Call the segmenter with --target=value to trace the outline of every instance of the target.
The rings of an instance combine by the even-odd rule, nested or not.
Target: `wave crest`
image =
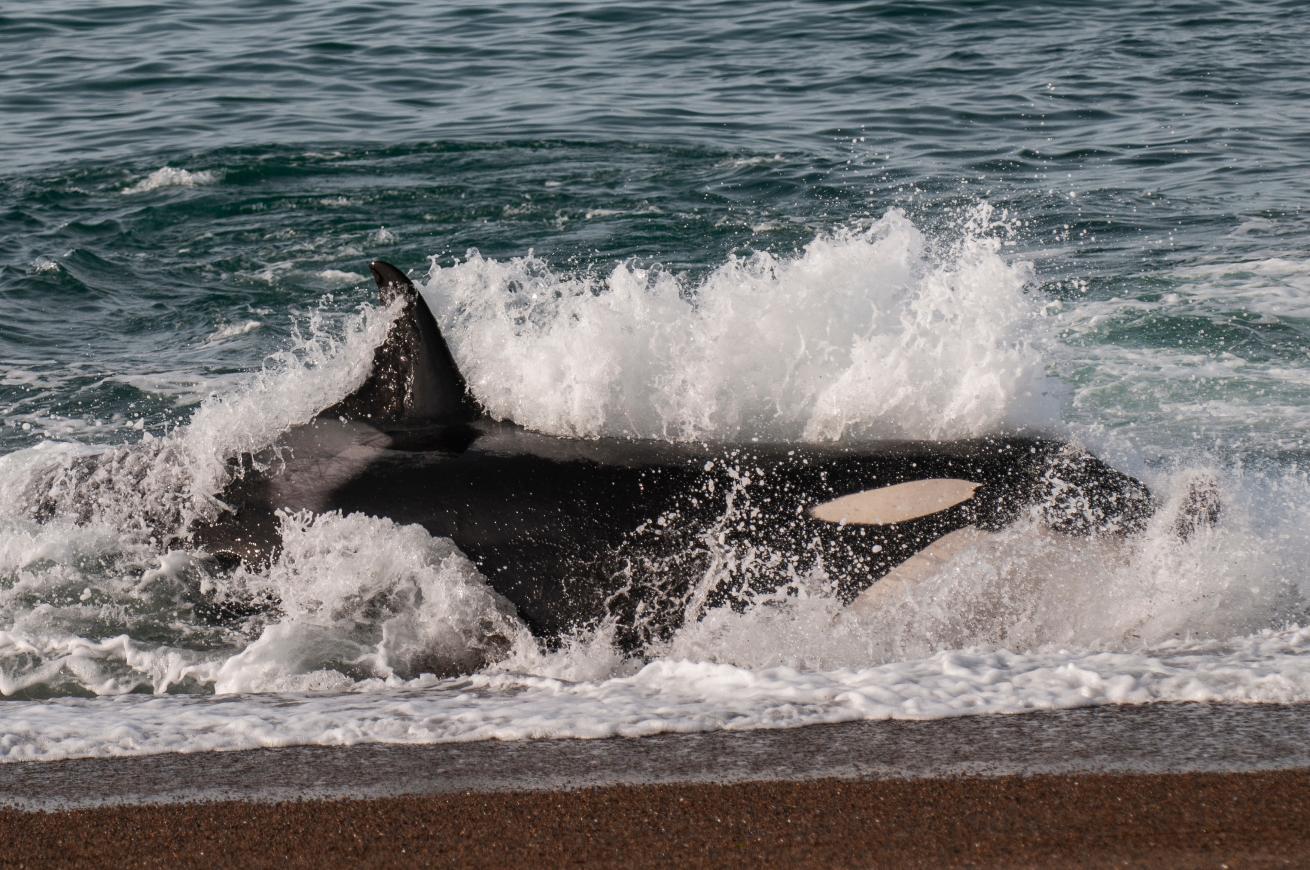
[[[553,434],[726,441],[814,441],[968,437],[1001,430],[1054,425],[1066,391],[1045,373],[1042,349],[1048,330],[1040,303],[1024,291],[1033,277],[1030,264],[1005,260],[999,240],[987,230],[991,209],[981,205],[956,245],[936,253],[922,232],[898,209],[867,226],[820,235],[794,258],[762,252],[729,260],[698,281],[657,268],[621,263],[603,278],[560,275],[533,255],[500,262],[474,252],[452,267],[433,266],[422,292],[445,327],[474,393],[493,415]]]

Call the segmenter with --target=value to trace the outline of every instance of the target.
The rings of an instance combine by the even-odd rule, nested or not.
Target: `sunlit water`
[[[641,734],[1167,700],[1310,701],[1310,481],[1305,474],[1310,415],[1310,119],[1304,46],[1310,34],[1298,4],[1048,5],[989,3],[618,6],[611,4],[356,5],[309,2],[241,7],[46,5],[0,15],[5,81],[0,108],[0,756],[7,760],[295,744]],[[619,653],[605,626],[543,650],[450,543],[376,517],[288,517],[284,550],[269,570],[220,572],[167,534],[214,509],[230,457],[265,446],[357,385],[393,313],[377,306],[365,264],[379,256],[414,271],[479,399],[493,415],[565,437],[818,441],[957,437],[1020,429],[1077,440],[1150,484],[1165,507],[1150,529],[1123,542],[1069,541],[1027,521],[968,550],[879,613],[851,614],[823,595],[801,594],[744,612],[714,611],[638,659]],[[1170,513],[1199,474],[1220,481],[1222,522],[1182,543]],[[223,613],[213,602],[256,594],[281,604],[244,618]],[[96,480],[50,473],[105,450]],[[83,509],[38,525],[27,510],[34,500]]]

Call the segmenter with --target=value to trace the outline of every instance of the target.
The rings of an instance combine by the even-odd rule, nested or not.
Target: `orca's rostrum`
[[[1050,439],[999,436],[951,442],[901,441],[859,445],[685,444],[643,440],[558,438],[488,418],[470,394],[428,305],[408,278],[392,265],[376,261],[370,266],[385,304],[403,298],[403,310],[375,353],[370,374],[359,390],[282,437],[268,471],[243,474],[220,497],[229,510],[193,533],[204,548],[259,561],[278,549],[278,510],[359,512],[423,526],[431,535],[451,538],[537,635],[550,640],[611,618],[625,647],[639,647],[716,604],[746,604],[804,577],[828,585],[847,604],[903,562],[963,529],[996,530],[1033,511],[1055,531],[1071,534],[1127,534],[1141,529],[1156,508],[1146,486],[1079,449]],[[1203,498],[1192,511],[1198,518],[1215,507]]]

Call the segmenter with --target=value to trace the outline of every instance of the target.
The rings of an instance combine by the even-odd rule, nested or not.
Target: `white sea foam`
[[[283,517],[283,550],[267,574],[245,578],[247,586],[261,587],[279,599],[282,617],[241,652],[223,662],[213,677],[216,692],[289,691],[328,683],[346,688],[354,683],[342,670],[366,679],[402,680],[426,673],[466,673],[504,655],[515,642],[528,642],[526,632],[514,617],[512,605],[494,593],[449,540],[432,538],[418,526],[397,526],[387,520],[372,517],[301,514]],[[377,541],[385,541],[385,551],[377,549]]]
[[[219,703],[188,697],[120,697],[94,701],[76,699],[6,703],[6,727],[0,737],[0,759],[11,761],[242,749],[296,745],[413,744],[494,739],[637,737],[665,733],[772,728],[873,719],[920,719],[1158,701],[1293,703],[1310,701],[1310,631],[1267,632],[1227,644],[1179,644],[1148,654],[1049,649],[1020,654],[997,650],[950,651],[920,659],[866,668],[806,671],[785,667],[749,668],[703,661],[658,660],[629,676],[582,682],[519,674],[488,673],[457,680],[423,680],[404,691],[382,685],[355,694],[246,696]]]
[[[581,436],[615,435],[677,439],[860,440],[891,437],[948,438],[1056,422],[1064,395],[1061,385],[1047,378],[1040,348],[1047,335],[1040,308],[1024,290],[1032,275],[1026,264],[1005,261],[996,238],[976,230],[945,254],[932,252],[923,234],[900,211],[891,211],[867,228],[818,236],[798,257],[784,258],[765,253],[730,261],[695,283],[665,271],[620,264],[604,279],[558,275],[539,258],[490,261],[475,252],[454,267],[434,267],[422,291],[443,323],[475,396],[494,414],[545,432]]]
[[[0,386],[18,386],[45,389],[50,389],[58,387],[66,383],[70,376],[66,370],[54,370],[48,365],[34,368],[24,367],[13,365],[0,371]]]
[[[585,220],[632,215],[661,214],[662,210],[656,205],[645,203],[638,207],[633,209],[608,208],[600,207],[587,210],[583,216]]]
[[[164,166],[121,191],[124,194],[138,194],[171,187],[193,187],[210,184],[218,180],[218,173],[211,171],[189,171],[185,169]]]
[[[261,328],[262,323],[254,320],[249,320],[242,322],[225,324],[214,331],[206,340],[205,344],[215,344],[253,332]]]
[[[270,357],[264,369],[230,392],[208,396],[197,408],[187,424],[158,439],[147,433],[141,443],[112,449],[99,454],[93,471],[87,475],[77,460],[79,451],[57,454],[33,449],[0,457],[11,479],[25,481],[44,472],[41,485],[47,509],[61,515],[80,515],[85,522],[115,524],[126,539],[149,542],[179,531],[193,520],[213,515],[221,506],[213,499],[229,478],[228,460],[268,447],[287,427],[306,421],[363,381],[371,363],[371,349],[381,342],[399,308],[364,308],[334,331],[324,310],[309,314],[306,331],[296,331],[293,347]],[[0,521],[21,517],[29,501],[20,490],[0,515]]]
[[[1174,270],[1163,293],[1082,299],[1059,316],[1064,341],[1051,348],[1055,369],[1076,382],[1071,415],[1078,427],[1130,434],[1137,449],[1153,455],[1175,455],[1180,444],[1192,449],[1231,450],[1236,445],[1268,452],[1305,450],[1310,444],[1304,409],[1310,408],[1310,371],[1297,356],[1297,337],[1310,319],[1310,261],[1292,258],[1269,258],[1247,261],[1200,264]],[[1168,334],[1177,346],[1105,340],[1115,334]]]
[[[785,158],[780,154],[776,154],[771,156],[759,155],[747,157],[737,157],[728,159],[720,162],[718,166],[734,169],[746,168],[779,163],[783,162]]]
[[[340,270],[329,269],[316,272],[317,277],[326,285],[330,287],[341,287],[357,285],[368,280],[363,276],[356,273]]]
[[[1177,291],[1179,302],[1210,299],[1221,303],[1228,309],[1263,314],[1267,316],[1303,319],[1310,318],[1310,259],[1275,257],[1241,262],[1204,264],[1180,269],[1175,274],[1185,280]]]

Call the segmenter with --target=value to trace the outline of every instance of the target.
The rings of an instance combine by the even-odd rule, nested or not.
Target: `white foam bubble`
[[[218,180],[218,173],[211,171],[191,171],[184,169],[164,166],[138,181],[121,190],[122,194],[138,194],[173,187],[194,187],[213,183]]]
[[[719,166],[733,169],[748,168],[779,163],[783,162],[785,158],[780,153],[771,156],[761,155],[756,155],[748,157],[735,157],[720,161]]]

